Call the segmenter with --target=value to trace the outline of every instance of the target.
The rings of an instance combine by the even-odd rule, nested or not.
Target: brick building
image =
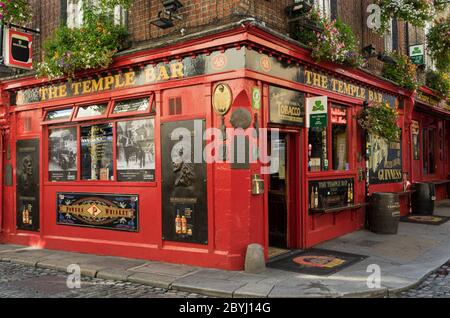
[[[365,70],[312,59],[310,49],[289,37],[290,25],[284,10],[294,1],[276,0],[179,0],[183,4],[172,21],[158,21],[174,25],[164,30],[151,23],[163,9],[163,0],[135,0],[127,13],[118,8],[113,12],[116,22],[126,25],[130,34],[131,46],[115,55],[114,61],[107,69],[94,69],[76,73],[75,78],[39,79],[31,73],[18,72],[1,80],[0,117],[0,161],[3,183],[1,187],[0,241],[47,248],[140,258],[237,270],[243,268],[247,246],[255,242],[264,247],[266,258],[290,249],[305,248],[365,227],[367,203],[374,192],[389,192],[400,201],[391,215],[409,214],[409,198],[404,188],[404,180],[432,184],[437,200],[446,198],[449,171],[450,113],[429,89],[423,87],[417,95],[379,76],[382,63],[373,57]],[[421,40],[403,22],[394,20],[391,31],[382,37],[366,28],[368,0],[316,0],[314,4],[328,16],[341,19],[351,26],[362,48],[372,45],[378,53],[395,49],[405,53],[410,45]],[[62,23],[75,28],[81,23],[79,2],[72,0],[31,0],[35,19],[29,27],[40,29],[41,34],[34,37],[34,57],[37,62],[43,57],[42,45]],[[388,143],[366,134],[357,122],[357,114],[372,102],[383,102],[399,111],[400,141]],[[185,157],[194,158],[195,150],[213,141],[223,142],[205,155],[204,160],[185,162]],[[209,127],[216,133],[243,129],[246,135],[202,137]],[[313,101],[323,111],[313,126],[308,119]],[[244,150],[242,159],[234,150],[240,142]],[[263,161],[264,148],[271,161]],[[186,141],[195,148],[176,142]],[[277,170],[268,169],[274,162]]]

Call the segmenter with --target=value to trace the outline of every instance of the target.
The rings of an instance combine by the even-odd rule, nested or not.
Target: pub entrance
[[[299,133],[289,133],[281,131],[277,134],[272,131],[269,135],[268,145],[272,153],[272,160],[277,160],[278,164],[271,172],[269,179],[268,192],[269,246],[269,257],[277,255],[285,250],[293,248],[297,248],[300,236],[299,211],[299,191],[300,183],[299,164],[300,156]]]

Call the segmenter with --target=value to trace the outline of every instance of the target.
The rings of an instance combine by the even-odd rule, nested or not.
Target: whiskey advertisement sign
[[[104,229],[134,232],[138,232],[138,195],[99,194],[85,193],[57,193],[57,224],[62,225],[89,227]]]
[[[18,140],[16,144],[16,190],[17,228],[22,230],[39,231],[39,199],[40,195],[39,184],[39,140],[35,139],[29,140]]]

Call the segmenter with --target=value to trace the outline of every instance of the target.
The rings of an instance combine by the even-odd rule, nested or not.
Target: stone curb
[[[218,288],[197,286],[182,282],[177,282],[178,280],[191,275],[195,275],[196,271],[190,273],[179,277],[149,273],[132,272],[125,269],[103,268],[97,265],[86,263],[81,265],[81,272],[82,276],[111,280],[122,281],[148,285],[153,287],[192,293],[202,294],[207,296],[229,298],[271,298],[272,287],[268,293],[256,293],[251,291],[251,288],[245,290],[246,286],[251,283],[244,284],[233,288],[229,290],[222,290]],[[371,298],[395,296],[402,292],[413,288],[421,284],[432,273],[438,269],[445,263],[432,268],[416,281],[400,288],[389,288],[385,287],[380,290],[372,291],[352,292],[340,294],[335,294],[331,297],[341,298]],[[3,258],[0,253],[0,261],[13,263],[32,267],[56,270],[62,272],[66,272],[66,267],[63,262],[50,259],[46,260],[44,256],[36,257],[21,255],[16,257],[10,254]],[[313,295],[319,297],[330,297],[326,295]],[[239,291],[242,289],[246,291]]]

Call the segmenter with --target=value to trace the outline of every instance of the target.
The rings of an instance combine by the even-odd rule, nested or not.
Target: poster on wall
[[[49,145],[49,181],[74,181],[77,177],[77,127],[70,127],[72,128],[51,129],[49,133],[49,137],[48,141]]]
[[[420,158],[420,138],[420,126],[418,121],[412,121],[411,128],[412,136],[413,156],[413,160],[419,160]]]
[[[196,162],[193,153],[195,148],[188,145],[194,145],[195,136],[203,136],[205,125],[205,121],[181,121],[179,122],[173,122],[163,123],[161,128],[162,170],[162,186],[163,240],[191,243],[208,244],[208,221],[207,198],[207,188],[206,165],[204,161]],[[176,132],[190,132],[190,140],[183,140],[187,135],[181,138]]]
[[[133,232],[138,232],[138,195],[104,194],[80,193],[57,193],[57,224],[62,225],[76,226]]]
[[[35,139],[29,140],[18,140],[16,144],[16,223],[17,229],[23,230],[38,231],[39,229],[39,199],[40,195],[39,186],[39,140]]]
[[[136,120],[120,122],[117,123],[117,173],[118,181],[145,181],[150,182],[155,180],[155,155],[154,132],[154,119],[145,119],[141,120]]]
[[[389,142],[386,140],[377,136],[369,135],[368,139],[369,151],[370,154],[369,159],[369,183],[372,184],[395,183],[402,181],[402,149],[401,142]]]

